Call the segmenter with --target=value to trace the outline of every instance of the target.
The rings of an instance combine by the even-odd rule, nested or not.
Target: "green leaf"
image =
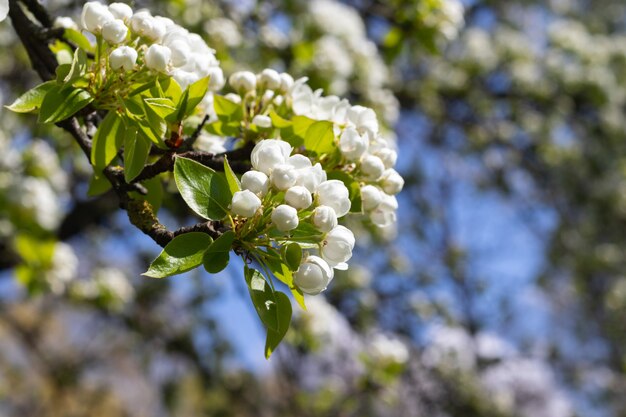
[[[283,118],[273,111],[271,111],[269,115],[272,121],[273,126],[277,128],[287,128],[291,126],[292,126],[292,122]]]
[[[225,121],[241,121],[243,117],[243,113],[241,105],[233,102],[220,95],[214,95],[214,108],[219,119]]]
[[[204,128],[207,132],[220,136],[225,136],[238,137],[240,133],[241,125],[240,121],[227,122],[220,120],[210,123],[206,124]]]
[[[177,236],[171,241],[166,246],[160,254],[152,263],[147,271],[143,275],[154,278],[162,278],[186,272],[199,266],[202,262],[203,253],[211,243],[212,239],[209,235],[199,232],[191,232]]]
[[[282,247],[282,255],[286,265],[289,267],[291,271],[295,271],[299,268],[302,258],[302,248],[298,243],[292,242]]]
[[[238,178],[230,166],[230,165],[226,156],[224,158],[224,171],[227,182],[230,190],[233,196],[235,192],[241,191],[241,184]]]
[[[330,153],[336,150],[334,139],[333,123],[326,121],[319,121],[312,124],[307,130],[304,140],[304,144],[307,150],[313,151],[320,155],[326,153]]]
[[[137,128],[133,126],[126,129],[124,136],[124,160],[125,164],[124,171],[124,175],[126,182],[130,182],[141,172],[145,165],[150,152],[150,142],[141,135],[137,135]]]
[[[166,76],[160,80],[160,84],[164,97],[170,98],[175,103],[179,102],[183,92],[180,86],[173,78]]]
[[[5,107],[13,112],[22,113],[28,113],[37,111],[41,106],[44,98],[48,91],[56,85],[56,81],[47,81],[31,89],[19,97],[10,105]]]
[[[188,100],[186,105],[185,114],[188,115],[192,114],[198,104],[200,104],[206,95],[209,87],[210,75],[195,82],[188,87]]]
[[[63,84],[65,79],[70,72],[72,66],[73,54],[70,54],[70,62],[66,63],[61,63],[56,67],[55,72],[57,84]]]
[[[183,93],[176,107],[176,111],[167,117],[166,120],[170,123],[177,123],[181,121],[185,118],[189,97],[189,91],[187,88]]]
[[[273,330],[268,327],[265,349],[265,353],[266,359],[269,359],[271,355],[275,350],[283,339],[289,328],[292,315],[292,309],[290,300],[283,292],[275,292],[275,298],[277,310],[278,322],[278,330]]]
[[[142,182],[142,185],[149,191],[145,196],[135,192],[131,194],[136,198],[142,199],[148,202],[152,207],[155,214],[158,212],[162,204],[163,198],[163,185],[161,180],[159,176],[155,177]]]
[[[271,287],[259,271],[244,266],[244,274],[252,302],[258,315],[262,322],[267,328],[275,331],[279,331],[279,321],[275,294]]]
[[[94,173],[91,178],[89,184],[88,190],[87,192],[87,196],[94,197],[102,194],[109,190],[112,186],[108,179],[102,174],[98,175]]]
[[[216,273],[225,269],[229,262],[229,253],[232,248],[232,244],[235,238],[235,234],[231,231],[227,231],[217,238],[205,252],[203,256],[203,264],[206,271],[210,273]]]
[[[152,110],[162,119],[164,119],[169,116],[176,111],[175,103],[171,99],[167,98],[144,98],[143,100],[146,105]]]
[[[70,117],[93,101],[93,97],[86,91],[80,88],[68,87],[58,85],[51,88],[46,94],[41,105],[41,109],[39,113],[39,122],[44,123],[55,123],[66,119]]]
[[[70,83],[75,80],[81,77],[86,74],[87,68],[87,55],[83,49],[77,48],[74,53],[72,63],[70,69],[68,73],[63,80],[64,83]]]
[[[75,44],[81,49],[90,52],[94,50],[93,46],[85,36],[80,32],[74,29],[65,29],[63,35],[65,39]]]
[[[217,172],[193,160],[181,157],[176,157],[174,169],[174,175],[177,187],[181,195],[191,209],[202,217],[211,220],[221,220],[227,213],[232,197],[228,184],[223,174]]]
[[[293,273],[285,263],[280,258],[268,256],[265,259],[267,265],[274,276],[290,288],[290,290],[295,299],[303,310],[306,310],[306,307],[303,294],[299,288],[297,288],[293,282]]]
[[[304,139],[308,130],[310,126],[317,122],[316,121],[305,116],[295,116],[292,118],[293,134]]]
[[[109,111],[100,125],[94,136],[92,144],[91,161],[96,172],[100,173],[115,157],[123,142],[125,128],[121,118],[115,111]]]

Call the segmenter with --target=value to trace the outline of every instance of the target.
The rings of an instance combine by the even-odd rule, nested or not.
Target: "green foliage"
[[[265,347],[265,355],[268,360],[275,350],[283,339],[287,332],[290,326],[292,314],[292,309],[290,300],[283,292],[278,292],[275,294],[275,298],[278,320],[278,328],[276,331],[268,328]]]
[[[154,278],[162,278],[183,273],[195,268],[202,264],[204,251],[208,249],[213,241],[210,236],[204,233],[196,232],[192,232],[177,236],[170,242],[166,246],[157,258],[151,264],[148,270],[143,275]]]
[[[225,269],[229,262],[229,253],[232,247],[233,242],[235,238],[235,234],[231,231],[227,231],[214,241],[206,251],[203,256],[202,262],[206,271],[210,273],[216,273]]]
[[[292,271],[296,271],[299,267],[302,259],[302,248],[298,243],[292,242],[282,247],[282,255],[284,262]]]
[[[116,157],[118,151],[124,142],[127,133],[121,117],[114,111],[110,111],[105,117],[100,125],[93,138],[91,156],[91,162],[96,172],[99,173]]]
[[[304,144],[307,150],[315,152],[318,154],[331,153],[335,151],[336,147],[334,141],[335,136],[333,130],[333,123],[326,121],[317,121],[309,126],[304,137]]]
[[[231,101],[219,95],[214,95],[214,107],[217,115],[220,120],[224,122],[241,121],[243,117],[243,113],[242,106]]]
[[[28,91],[19,97],[10,105],[5,107],[13,112],[22,113],[31,113],[39,110],[46,94],[56,85],[56,81],[49,81],[43,83]]]
[[[56,85],[48,90],[41,104],[39,115],[39,122],[44,123],[55,123],[66,119],[70,117],[93,101],[93,98],[90,93],[83,89],[70,86],[60,85]]]
[[[226,179],[228,183],[229,188],[232,194],[238,191],[241,191],[241,184],[238,178],[230,166],[229,162],[227,157],[225,155],[224,160],[224,171]]]
[[[224,175],[213,170],[193,160],[181,157],[177,157],[175,162],[174,171],[174,175],[177,187],[181,195],[187,204],[192,210],[205,219],[214,220],[219,220],[225,217],[228,211],[228,207],[232,198],[232,194],[229,188],[228,183]]]
[[[141,135],[137,135],[137,127],[132,126],[125,130],[124,139],[124,147],[125,165],[124,172],[125,180],[128,182],[132,181],[143,169],[147,161],[150,150],[150,142]]]

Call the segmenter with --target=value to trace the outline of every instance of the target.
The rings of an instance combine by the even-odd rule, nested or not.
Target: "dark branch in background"
[[[203,232],[217,238],[223,230],[219,222],[205,222],[171,231],[159,222],[152,207],[148,202],[131,198],[128,193],[134,191],[144,194],[148,192],[139,182],[173,170],[176,155],[192,159],[216,170],[223,170],[224,157],[228,157],[232,168],[237,172],[245,172],[249,167],[248,161],[251,150],[251,144],[230,152],[216,155],[199,151],[189,150],[191,146],[198,138],[209,117],[205,117],[195,131],[186,141],[184,149],[166,152],[161,158],[151,165],[147,165],[135,180],[130,184],[125,181],[123,168],[109,166],[102,172],[111,184],[115,193],[118,197],[120,208],[126,210],[131,223],[154,240],[159,246],[164,246],[176,236],[191,232]],[[55,71],[58,64],[48,45],[51,40],[62,37],[61,32],[51,28],[53,20],[49,14],[37,0],[9,0],[9,14],[15,30],[26,50],[33,67],[43,81],[47,81],[55,78]],[[92,144],[92,140],[81,125],[79,119],[75,116],[56,124],[61,128],[70,133],[88,159],[90,159]],[[86,125],[97,125],[97,113],[92,109],[83,114]],[[35,23],[27,16],[20,3],[36,18],[39,24]],[[64,228],[60,236],[73,235],[69,228]]]

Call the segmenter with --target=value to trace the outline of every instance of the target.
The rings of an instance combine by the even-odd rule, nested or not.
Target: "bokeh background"
[[[264,332],[249,301],[240,265],[234,260],[226,271],[214,276],[198,271],[160,281],[139,276],[160,248],[130,225],[112,193],[93,198],[86,196],[91,168],[70,137],[59,129],[37,125],[35,118],[0,110],[0,416],[353,416],[506,417],[626,416],[626,10],[623,0],[347,0],[227,1],[173,0],[132,3],[171,18],[203,36],[216,52],[227,75],[238,69],[260,70],[267,67],[310,78],[312,85],[376,109],[399,151],[398,169],[406,180],[396,229],[372,230],[355,223],[358,247],[349,272],[338,275],[324,295],[308,298],[309,312],[298,314],[285,342],[268,362],[263,357]],[[7,104],[38,81],[9,21],[0,23],[0,103]],[[171,228],[193,222],[180,200],[166,193],[159,218]],[[84,2],[49,0],[42,2],[53,16],[77,17]]]

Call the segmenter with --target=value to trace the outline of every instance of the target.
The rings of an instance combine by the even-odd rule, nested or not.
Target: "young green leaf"
[[[109,111],[103,120],[95,134],[93,139],[91,157],[91,161],[94,168],[99,174],[115,157],[123,142],[125,129],[120,116],[114,111]]]
[[[87,193],[88,197],[94,197],[102,194],[109,190],[112,186],[108,179],[102,174],[97,175],[94,173],[91,177]]]
[[[56,85],[56,81],[48,81],[41,84],[28,91],[19,97],[10,105],[5,107],[13,112],[22,113],[28,113],[37,111],[40,108],[44,98],[48,91]]]
[[[187,116],[192,114],[198,104],[200,104],[206,95],[209,87],[210,75],[195,82],[188,87],[188,98],[186,106],[185,113]]]
[[[176,107],[176,111],[169,115],[166,119],[169,123],[176,123],[181,121],[185,118],[186,112],[187,107],[189,99],[189,91],[187,88],[183,93]]]
[[[272,121],[272,125],[277,128],[281,128],[279,129],[286,128],[292,126],[292,122],[283,118],[273,111],[271,111],[269,115]]]
[[[291,271],[295,271],[299,268],[302,258],[302,248],[298,243],[292,242],[282,247],[282,255],[286,265],[288,266]]]
[[[64,38],[74,43],[81,49],[90,52],[94,50],[93,46],[85,36],[80,32],[74,29],[65,29],[63,34]]]
[[[212,220],[220,220],[227,214],[228,208],[232,198],[232,194],[224,175],[213,170],[193,160],[181,157],[177,157],[175,161],[174,172],[175,181],[178,189],[181,195],[190,208],[199,215],[204,218]]]
[[[230,166],[230,165],[226,156],[224,158],[224,171],[226,179],[228,183],[229,188],[232,194],[238,191],[241,191],[241,184],[238,178]]]
[[[85,51],[81,48],[77,48],[74,53],[72,62],[68,73],[63,80],[64,83],[70,83],[77,79],[81,77],[86,74],[87,68],[87,56]]]
[[[226,122],[221,120],[219,120],[206,124],[204,128],[207,132],[220,136],[227,136],[236,137],[240,134],[241,124],[239,121]]]
[[[132,181],[141,171],[145,165],[150,152],[150,142],[141,135],[137,135],[137,128],[134,126],[130,126],[124,133],[124,160],[125,164],[124,171],[124,175],[126,182]]]
[[[214,241],[211,245],[205,252],[203,256],[203,264],[206,271],[210,273],[216,273],[225,269],[229,262],[229,253],[232,248],[232,244],[236,235],[231,231],[227,231]]]
[[[275,292],[275,298],[277,310],[278,322],[278,330],[273,330],[268,327],[265,348],[265,353],[266,359],[269,359],[284,337],[288,330],[290,325],[292,314],[292,309],[290,300],[283,292]]]
[[[304,138],[304,144],[307,150],[313,151],[318,154],[329,153],[333,152],[336,148],[334,141],[333,123],[326,121],[319,121],[310,125]]]
[[[176,236],[173,240],[168,243],[160,254],[152,263],[147,271],[143,275],[154,278],[163,278],[174,275],[183,273],[195,268],[201,264],[204,251],[207,249],[212,242],[212,238],[207,234],[199,232],[192,232]]]
[[[167,98],[144,98],[143,100],[148,107],[152,110],[162,119],[164,119],[169,116],[177,110],[173,101]]]
[[[163,186],[161,178],[157,176],[147,180],[142,181],[142,185],[147,189],[148,193],[145,196],[137,192],[130,192],[131,197],[137,199],[147,201],[151,205],[155,215],[159,210],[162,204],[163,198]]]
[[[276,257],[272,257],[268,256],[265,260],[270,270],[275,277],[288,286],[294,297],[303,310],[306,310],[306,307],[303,293],[297,288],[293,282],[293,272],[289,268],[280,258]]]
[[[224,97],[219,95],[214,95],[214,107],[217,115],[219,119],[226,122],[233,121],[240,121],[243,117],[243,113],[242,109],[240,105],[229,100]]]
[[[248,289],[252,302],[259,317],[268,330],[279,331],[279,325],[278,313],[277,309],[275,293],[259,271],[244,266],[244,274]]]
[[[68,87],[62,85],[58,85],[51,88],[46,94],[42,102],[39,114],[39,122],[44,123],[55,123],[66,119],[70,117],[93,101],[93,97],[86,91],[80,88]]]

